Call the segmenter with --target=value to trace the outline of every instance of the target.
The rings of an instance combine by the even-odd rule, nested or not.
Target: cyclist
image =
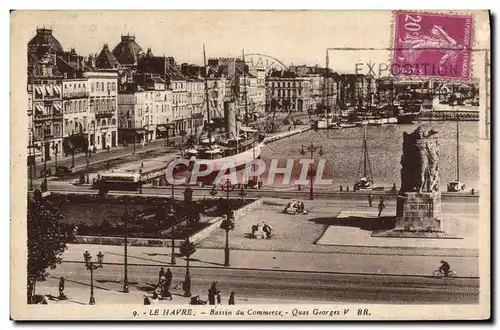
[[[444,276],[447,277],[449,276],[449,273],[451,268],[449,264],[446,261],[442,260],[441,261],[441,265],[439,269],[439,270],[443,272]]]

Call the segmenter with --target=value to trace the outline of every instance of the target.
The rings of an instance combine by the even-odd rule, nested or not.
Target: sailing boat
[[[465,191],[466,187],[466,185],[462,182],[460,182],[460,178],[459,151],[459,123],[458,110],[457,108],[456,117],[456,170],[456,180],[452,181],[447,184],[447,191],[450,192],[458,192]]]
[[[369,158],[367,146],[366,129],[366,123],[364,126],[364,132],[362,150],[362,157],[361,161],[363,164],[363,174],[361,178],[355,183],[354,187],[354,191],[362,190],[371,190],[375,187],[372,177],[373,179]],[[359,171],[358,172],[358,178],[359,176]]]
[[[198,144],[189,149],[186,153],[185,158],[189,160],[188,169],[191,173],[194,168],[199,168],[199,171],[207,172],[209,164],[211,169],[210,173],[197,177],[197,182],[202,182],[206,184],[214,184],[214,180],[222,170],[227,175],[234,169],[238,170],[243,168],[253,160],[260,157],[262,147],[264,147],[263,136],[259,134],[258,130],[247,127],[238,127],[236,120],[236,113],[234,105],[234,101],[226,101],[224,105],[225,129],[225,136],[212,136],[211,120],[210,115],[210,100],[208,88],[207,77],[205,78],[205,91],[207,118],[207,133],[205,138],[201,138]],[[208,68],[206,62],[205,47],[203,46],[204,66],[208,73]],[[245,107],[247,106],[247,102],[245,102]]]

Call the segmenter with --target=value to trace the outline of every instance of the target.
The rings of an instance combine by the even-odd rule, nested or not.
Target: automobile
[[[466,187],[467,186],[463,183],[459,181],[451,181],[453,182],[449,182],[447,186],[447,192],[460,192],[465,191]]]
[[[298,119],[294,121],[294,124],[297,125],[303,125],[304,124],[302,120],[300,119]]]
[[[55,175],[58,177],[62,177],[70,175],[72,172],[68,167],[64,166],[58,166],[56,170]]]

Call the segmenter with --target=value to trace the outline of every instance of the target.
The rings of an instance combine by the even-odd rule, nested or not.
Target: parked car
[[[295,120],[294,124],[297,125],[303,125],[304,124],[302,120],[300,119],[296,119],[298,120]]]
[[[62,177],[70,175],[72,172],[68,167],[64,166],[58,166],[56,170],[55,176],[56,175],[58,177]]]

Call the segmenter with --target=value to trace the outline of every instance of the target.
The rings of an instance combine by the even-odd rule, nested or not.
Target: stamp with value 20
[[[394,43],[393,60],[391,71],[394,76],[405,76],[468,80],[470,79],[473,26],[473,15],[464,15],[394,11]]]

